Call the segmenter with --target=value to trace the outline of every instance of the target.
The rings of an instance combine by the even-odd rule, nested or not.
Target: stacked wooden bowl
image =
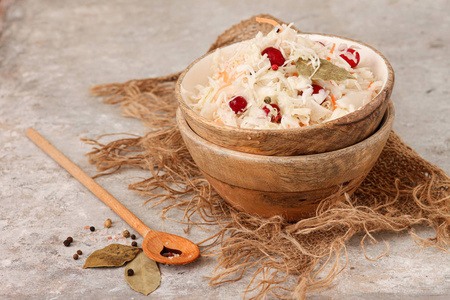
[[[389,98],[394,84],[394,73],[389,63],[381,53],[369,46],[356,41],[330,35],[304,34],[315,40],[328,40],[334,43],[356,44],[361,55],[360,65],[370,67],[377,79],[382,80],[384,84],[381,90],[371,102],[354,112],[335,120],[316,125],[292,129],[278,129],[262,130],[242,129],[221,124],[205,119],[192,110],[185,100],[183,91],[193,91],[195,85],[206,83],[212,61],[212,55],[206,55],[193,62],[179,78],[176,88],[176,95],[180,106],[177,115],[178,126],[189,151],[200,170],[223,199],[238,209],[264,217],[280,215],[291,221],[314,216],[319,202],[327,198],[344,199],[344,192],[351,194],[360,184],[378,159],[390,133],[394,118],[394,108]],[[222,49],[223,56],[233,51],[234,44]]]

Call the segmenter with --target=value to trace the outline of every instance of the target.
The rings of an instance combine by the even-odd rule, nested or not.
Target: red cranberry
[[[359,64],[360,60],[360,54],[354,49],[350,48],[348,49],[347,49],[347,53],[346,53],[341,54],[340,57],[344,59],[352,68],[354,68]],[[348,53],[352,54],[353,54],[354,58],[355,59],[350,59],[347,55],[347,54]]]
[[[236,114],[241,113],[243,112],[247,105],[247,102],[245,98],[241,96],[236,96],[230,100],[229,105],[230,107]]]
[[[268,57],[273,68],[273,65],[281,66],[285,63],[285,59],[282,54],[281,51],[273,47],[268,47],[262,51],[261,55],[263,55],[267,54]]]
[[[312,84],[313,92],[312,94],[318,94],[320,91],[321,90],[325,89],[324,88],[318,85],[314,84]]]
[[[277,122],[277,123],[281,122],[281,120],[280,109],[278,105],[274,104],[268,104],[274,108],[275,110],[277,115],[275,116],[271,116],[271,122]],[[269,115],[270,111],[270,109],[266,106],[262,108],[264,109],[262,110],[267,114],[265,115]]]
[[[274,64],[273,63],[272,68],[274,71],[278,70],[279,66],[278,68],[278,65]]]

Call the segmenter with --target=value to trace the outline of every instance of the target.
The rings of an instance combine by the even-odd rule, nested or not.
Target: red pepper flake
[[[110,240],[113,238],[110,236],[108,236],[107,239]]]
[[[85,226],[84,229],[90,229],[90,226]]]

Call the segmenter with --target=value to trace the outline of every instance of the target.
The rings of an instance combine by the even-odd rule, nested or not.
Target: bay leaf
[[[161,279],[161,275],[158,266],[156,262],[150,259],[141,251],[133,260],[126,265],[124,275],[127,282],[132,289],[145,295],[148,295],[154,291],[160,285]],[[134,275],[130,276],[128,274],[128,269],[132,269],[134,271]]]
[[[94,251],[86,260],[83,269],[87,268],[100,267],[118,267],[123,265],[127,262],[133,260],[139,252],[141,250],[137,247],[135,247],[118,244],[112,244],[102,249]]]
[[[342,81],[348,79],[355,79],[348,71],[343,68],[339,67],[335,65],[331,62],[325,59],[320,59],[320,66],[316,73],[310,79],[321,79],[326,81],[333,80],[338,81]],[[297,73],[305,77],[309,78],[313,74],[315,69],[312,65],[309,60],[305,60],[300,57],[296,62]]]

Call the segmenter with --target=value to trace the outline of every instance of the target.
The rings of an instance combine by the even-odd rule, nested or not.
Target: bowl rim
[[[313,157],[319,159],[325,159],[334,153],[337,156],[341,155],[350,151],[361,151],[369,145],[373,144],[377,138],[388,130],[391,131],[395,116],[395,109],[392,100],[389,100],[387,108],[380,123],[375,132],[365,139],[357,143],[340,149],[327,152],[302,155],[286,156],[277,156],[253,154],[234,150],[215,144],[199,136],[191,127],[181,112],[180,108],[177,109],[177,117],[176,115],[178,129],[180,128],[180,124],[185,128],[184,133],[189,135],[191,139],[197,140],[208,147],[216,151],[224,152],[232,156],[237,156],[259,161],[267,161],[278,162],[286,161],[288,158],[291,162],[295,163],[307,160]]]
[[[347,41],[359,44],[368,48],[375,52],[375,54],[381,57],[387,68],[387,75],[386,82],[382,90],[367,104],[355,111],[333,120],[321,123],[298,128],[266,129],[258,129],[240,128],[228,125],[222,124],[209,120],[195,112],[184,100],[181,94],[181,86],[185,76],[193,66],[206,57],[213,54],[218,49],[222,49],[245,41],[241,41],[211,50],[195,60],[181,73],[175,85],[175,95],[180,107],[182,108],[183,113],[188,113],[199,122],[215,128],[222,130],[239,132],[242,134],[266,134],[270,135],[275,134],[287,134],[301,132],[318,129],[325,127],[329,127],[343,125],[355,122],[352,117],[359,115],[359,119],[363,119],[370,115],[372,111],[383,103],[385,99],[388,99],[392,91],[395,79],[394,71],[390,63],[382,53],[373,47],[360,41],[336,35],[310,32],[298,32],[299,34],[310,35],[315,35],[334,38],[338,38]]]

